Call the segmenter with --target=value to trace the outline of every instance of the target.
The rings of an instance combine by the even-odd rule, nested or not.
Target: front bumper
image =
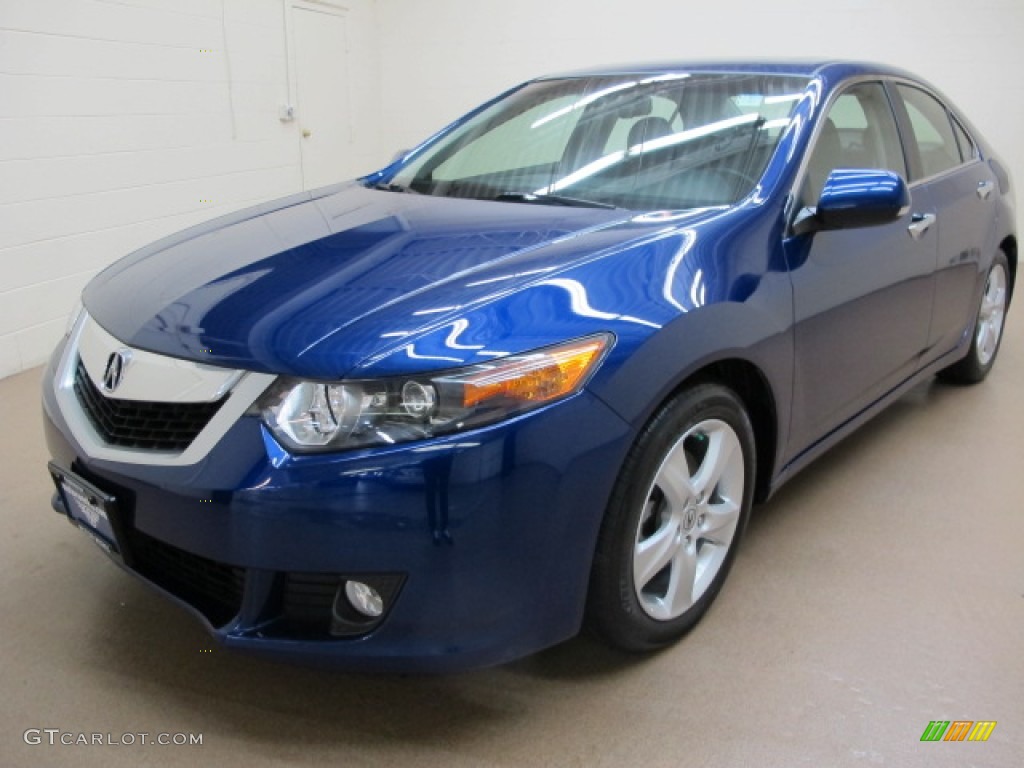
[[[70,431],[53,392],[59,348],[44,378],[43,399],[47,440],[53,459],[118,498],[124,533],[122,566],[193,611],[224,646],[366,669],[442,671],[501,663],[572,637],[580,627],[593,552],[603,512],[629,440],[629,426],[587,392],[514,420],[475,431],[389,448],[310,456],[287,455],[256,417],[242,416],[200,462],[186,466],[132,464],[88,456]],[[381,578],[397,578],[396,597],[383,620],[366,633],[340,637],[331,633],[331,605],[339,584],[350,578]]]

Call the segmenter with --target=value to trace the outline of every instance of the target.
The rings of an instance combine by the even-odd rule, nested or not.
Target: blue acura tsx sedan
[[[510,89],[368,177],[262,204],[186,230],[125,257],[92,279],[45,375],[43,396],[55,509],[90,535],[117,564],[192,611],[225,646],[367,669],[448,670],[500,663],[563,641],[587,625],[615,647],[641,652],[677,641],[710,608],[732,565],[751,509],[800,469],[927,376],[967,383],[983,380],[995,360],[1019,262],[1009,175],[984,138],[939,91],[903,71],[861,63],[727,63],[623,67],[540,78]]]

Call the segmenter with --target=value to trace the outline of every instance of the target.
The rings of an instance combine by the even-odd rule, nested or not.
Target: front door
[[[786,244],[794,291],[795,329],[795,380],[790,455],[799,453],[874,402],[913,372],[927,344],[934,288],[933,275],[936,257],[936,231],[929,225],[933,216],[926,192],[915,190],[911,211],[897,221],[882,226],[813,233],[790,238]],[[882,83],[870,82],[851,86],[833,103],[821,126],[809,160],[799,206],[814,206],[829,173],[836,168],[888,169],[907,177],[905,160],[891,105]]]

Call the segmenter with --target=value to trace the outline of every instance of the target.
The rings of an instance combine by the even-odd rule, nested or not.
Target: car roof
[[[833,83],[851,77],[866,75],[890,76],[919,80],[916,76],[897,68],[877,63],[841,60],[783,59],[778,60],[765,59],[761,60],[712,60],[657,62],[624,64],[569,72],[546,76],[538,79],[555,79],[559,78],[638,74],[653,75],[683,72],[774,74],[824,78]]]

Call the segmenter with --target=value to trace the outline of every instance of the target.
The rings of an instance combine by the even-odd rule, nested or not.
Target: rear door
[[[970,329],[975,315],[986,237],[991,230],[996,210],[996,177],[989,165],[981,160],[975,144],[961,124],[933,94],[910,84],[896,84],[893,88],[894,101],[907,143],[912,195],[928,195],[933,204],[938,245],[934,301],[925,364],[954,348]]]
[[[796,357],[790,455],[797,454],[871,404],[914,371],[927,344],[932,306],[936,243],[929,200],[923,192],[913,196],[911,211],[895,222],[875,227],[820,232],[788,238],[786,246],[794,291]],[[907,178],[906,162],[890,100],[882,82],[869,81],[850,86],[832,103],[817,130],[796,207],[814,206],[829,173],[836,168],[888,169]]]

